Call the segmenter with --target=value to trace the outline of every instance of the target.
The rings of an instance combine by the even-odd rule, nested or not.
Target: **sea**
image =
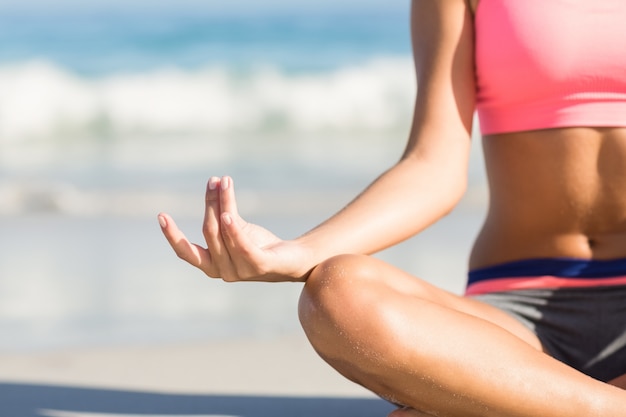
[[[91,8],[62,6],[44,13],[37,8],[0,9],[0,352],[19,352],[88,347],[183,343],[239,338],[269,338],[301,332],[296,314],[300,283],[227,283],[208,277],[177,259],[162,236],[155,216],[162,210],[171,214],[191,239],[202,244],[201,226],[206,179],[228,174],[234,179],[240,212],[246,220],[260,224],[286,239],[295,238],[340,209],[401,156],[408,136],[416,88],[411,49],[407,1],[387,8],[382,0],[378,7],[344,9],[320,6],[316,10],[274,7],[261,13],[235,8],[180,7],[156,8],[143,1],[143,7]],[[468,192],[457,208],[447,217],[414,238],[376,255],[451,292],[463,292],[468,252],[484,217],[487,197],[479,137],[473,139]]]

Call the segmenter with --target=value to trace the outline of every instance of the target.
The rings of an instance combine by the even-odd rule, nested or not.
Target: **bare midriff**
[[[522,259],[550,258],[613,259],[626,258],[626,128],[587,128],[575,127],[491,135],[482,139],[490,190],[490,202],[487,217],[473,249],[470,260],[470,268],[474,269]]]

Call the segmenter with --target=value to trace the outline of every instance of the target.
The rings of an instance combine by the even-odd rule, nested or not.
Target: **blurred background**
[[[287,239],[298,236],[346,204],[359,191],[400,157],[407,137],[415,91],[408,22],[409,2],[380,0],[231,1],[3,0],[0,6],[0,351],[32,351],[73,347],[166,343],[248,337],[265,338],[299,331],[296,307],[301,284],[229,284],[209,279],[177,259],[161,235],[155,215],[162,210],[171,213],[189,237],[200,243],[205,181],[212,175],[231,175],[236,183],[242,215]],[[479,140],[474,140],[469,191],[459,207],[448,217],[418,237],[377,255],[458,294],[464,286],[467,253],[484,214],[486,195]]]

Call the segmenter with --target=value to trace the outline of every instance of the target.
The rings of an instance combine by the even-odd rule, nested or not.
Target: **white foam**
[[[97,101],[94,86],[46,63],[35,62],[29,64],[0,68],[0,131],[0,137],[4,139],[13,139],[28,135],[40,136],[48,134],[54,130],[88,125],[97,113]]]
[[[288,74],[273,68],[262,68],[243,74],[216,67],[193,71],[177,69],[162,69],[136,74],[116,74],[94,79],[79,76],[46,62],[33,62],[0,67],[0,141],[11,141],[35,137],[55,138],[88,133],[97,135],[104,132],[119,135],[144,133],[149,134],[279,131],[347,131],[397,128],[406,126],[409,121],[415,88],[410,58],[381,58],[362,64],[319,73]]]

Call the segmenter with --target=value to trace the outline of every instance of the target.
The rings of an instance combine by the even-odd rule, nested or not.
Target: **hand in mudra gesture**
[[[205,203],[205,213],[202,228],[206,247],[192,243],[188,240],[169,215],[162,213],[158,216],[163,233],[178,256],[190,264],[198,268],[210,277],[221,278],[225,281],[303,281],[312,265],[307,262],[310,257],[305,247],[295,241],[282,240],[266,229],[246,221],[238,214],[232,178],[228,177],[212,177],[207,184]]]

